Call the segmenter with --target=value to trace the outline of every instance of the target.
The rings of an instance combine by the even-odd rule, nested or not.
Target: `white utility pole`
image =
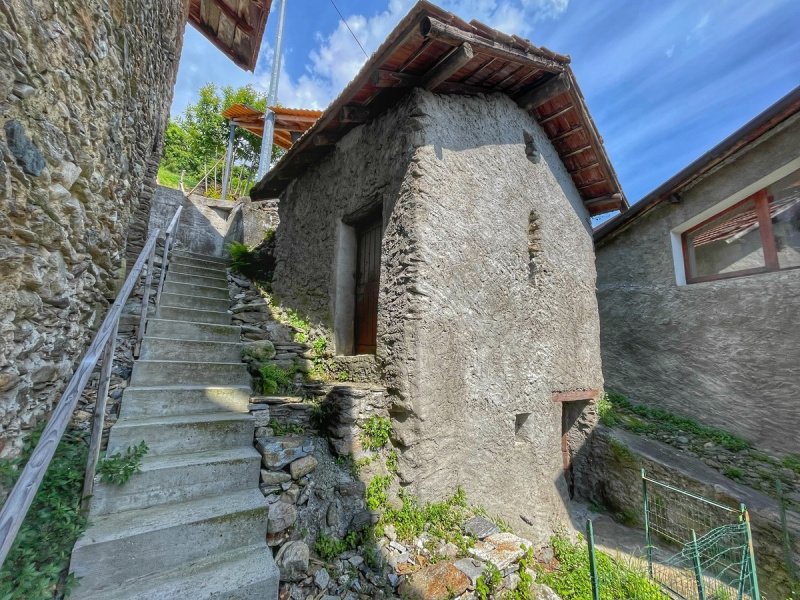
[[[272,72],[264,116],[264,127],[262,137],[262,142],[256,180],[260,181],[269,170],[270,166],[274,133],[275,114],[268,108],[276,103],[282,56],[283,30],[287,0],[280,0],[281,2],[276,34]]]

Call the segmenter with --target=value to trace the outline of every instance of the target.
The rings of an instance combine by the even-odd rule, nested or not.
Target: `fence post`
[[[751,592],[753,600],[760,600],[760,593],[756,569],[754,550],[752,540],[752,534],[751,530],[749,513],[745,508],[744,513],[744,518],[746,535],[748,552],[750,576],[751,580]]]
[[[692,556],[696,582],[698,593],[698,599],[702,600],[706,599],[699,549],[695,530],[692,530],[692,541],[691,545],[692,549]]]
[[[646,542],[646,548],[649,578],[653,579],[654,575],[653,571],[652,550],[653,549],[651,537],[649,517],[649,504],[647,484],[645,469],[641,468],[644,516],[644,523]]]
[[[111,334],[104,348],[95,404],[86,470],[84,480],[81,502],[81,509],[85,512],[88,508],[88,502],[93,493],[95,472],[98,463],[102,438],[109,385],[114,358],[118,325],[118,320],[112,329]]]
[[[139,325],[137,329],[134,356],[138,358],[148,314],[149,302],[154,264],[154,260],[156,244],[153,244],[149,254],[147,265],[147,272],[143,292],[141,315]]]
[[[162,255],[162,260],[160,276],[156,296],[156,306],[159,306],[167,269],[169,257],[169,253],[171,241],[171,232],[168,231],[165,237]]]
[[[600,600],[599,583],[597,572],[594,541],[593,526],[591,519],[587,519],[587,523],[586,527],[588,547],[589,557],[590,576],[592,588],[592,600]]]

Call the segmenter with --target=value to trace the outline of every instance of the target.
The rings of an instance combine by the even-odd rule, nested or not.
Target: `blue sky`
[[[800,0],[443,0],[437,3],[468,21],[475,18],[505,32],[521,35],[540,45],[571,56],[573,68],[629,201],[636,201],[795,87],[800,83]],[[328,0],[288,0],[283,65],[278,96],[281,105],[303,108],[324,108],[346,85],[366,59]],[[276,13],[271,15],[255,74],[243,72],[191,27],[187,29],[171,113],[180,114],[196,97],[198,88],[206,82],[237,86],[249,83],[266,91],[271,67]],[[374,51],[413,4],[412,0],[336,0],[338,7],[368,53]]]

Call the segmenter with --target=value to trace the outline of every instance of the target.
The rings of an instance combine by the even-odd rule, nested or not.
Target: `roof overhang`
[[[274,133],[273,142],[283,149],[289,149],[298,138],[313,125],[323,112],[315,110],[289,108],[278,106],[274,106],[269,108],[275,115]],[[223,111],[222,116],[234,124],[260,137],[263,137],[264,119],[263,112],[244,104],[235,104]]]
[[[272,0],[189,0],[188,20],[195,28],[239,66],[245,70],[254,71],[264,30],[271,6]]]
[[[252,198],[275,197],[309,165],[320,160],[351,129],[376,117],[400,98],[409,88],[420,87],[436,93],[471,95],[497,93],[507,94],[536,119],[550,139],[570,174],[590,214],[594,215],[616,210],[627,210],[627,204],[612,166],[569,64],[569,58],[535,46],[527,40],[499,32],[477,21],[468,23],[424,0],[417,3],[370,58],[354,79],[323,113],[319,119],[251,191]]]
[[[774,104],[679,172],[633,205],[629,210],[609,220],[596,228],[593,235],[596,243],[611,234],[622,230],[664,202],[677,200],[682,190],[692,184],[775,128],[800,111],[800,85]]]

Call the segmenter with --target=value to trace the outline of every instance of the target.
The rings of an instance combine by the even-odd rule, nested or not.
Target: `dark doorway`
[[[357,248],[355,306],[355,354],[374,354],[376,350],[378,307],[382,229],[381,218],[365,223],[357,228]]]

